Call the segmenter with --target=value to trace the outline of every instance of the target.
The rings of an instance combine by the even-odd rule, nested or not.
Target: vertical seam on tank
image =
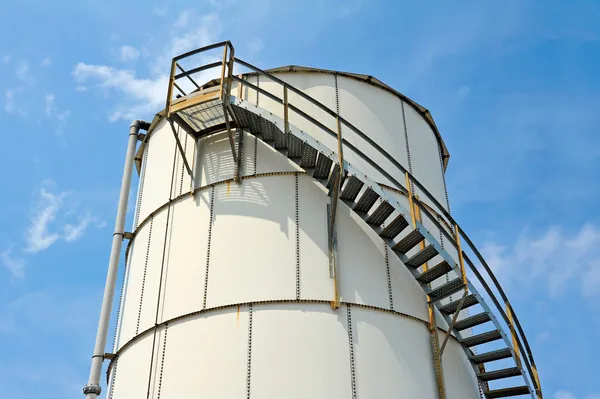
[[[210,256],[212,229],[214,214],[214,204],[215,190],[215,186],[213,186],[211,191],[210,210],[208,233],[207,253],[206,262],[205,277],[203,299],[203,309],[206,309],[208,284],[209,276]]]
[[[257,108],[259,105],[259,96],[260,94],[258,90],[256,91],[257,95],[256,98],[256,102]],[[260,88],[260,75],[257,74],[257,88]]]
[[[251,364],[252,346],[253,310],[252,304],[249,304],[249,321],[248,338],[247,361],[246,389],[247,393],[246,398],[250,399],[251,395]]]
[[[173,184],[175,181],[176,163],[178,152],[178,148],[177,143],[175,143],[172,167],[170,187],[169,202],[167,208],[167,212],[165,224],[165,234],[163,244],[159,282],[155,315],[154,327],[158,326],[158,321],[161,298],[164,274],[164,267],[165,263],[167,242],[169,237],[169,229],[170,213],[172,206],[171,204],[173,192]],[[154,360],[156,345],[156,340],[157,330],[155,327],[153,334],[153,338],[151,354],[147,390],[147,399],[150,399],[150,390],[153,374]]]
[[[338,79],[338,75],[336,74],[334,74],[335,92],[336,109],[336,113],[339,115],[340,114],[339,99],[339,94]]]
[[[129,267],[128,263],[131,263],[131,258],[129,258],[129,261],[124,263],[123,280],[121,286],[118,305],[116,319],[115,329],[113,339],[113,345],[112,352],[115,353],[117,344],[117,333],[120,320],[121,312],[121,308],[123,300],[125,280],[127,276],[127,271]],[[135,243],[131,244],[135,246]]]
[[[164,363],[166,351],[167,338],[168,328],[168,324],[169,323],[165,324],[164,335],[163,345],[161,359],[160,369],[159,376],[159,380],[157,392],[157,399],[160,399],[162,386],[163,373],[164,369]]]
[[[258,139],[256,136],[252,136],[254,137],[254,170],[253,175],[256,175],[257,173],[257,164],[258,146]]]
[[[354,353],[353,336],[352,325],[351,308],[350,304],[347,304],[347,314],[348,334],[349,350],[350,364],[351,378],[352,398],[355,399],[357,398],[357,392],[355,372],[355,362]]]
[[[185,164],[182,159],[181,171],[180,178],[180,182],[179,195],[181,195],[182,194],[183,182],[185,166]],[[184,144],[184,154],[188,153],[187,152],[187,148],[188,134],[184,132],[185,137]]]
[[[135,334],[137,335],[139,331],[139,327],[141,318],[141,314],[143,302],[143,298],[145,287],[145,283],[147,272],[147,268],[148,264],[150,247],[153,224],[154,215],[150,218],[149,234],[147,244],[143,275],[141,290],[140,295],[140,300],[139,304],[137,321],[136,326],[136,330]]]
[[[137,209],[135,217],[135,223],[134,230],[137,229],[139,222],[139,217],[141,209],[143,191],[144,187],[146,168],[148,156],[150,144],[150,140],[147,140],[144,152],[144,155],[142,163],[141,174],[140,191],[138,197]]]
[[[446,185],[445,176],[443,165],[442,152],[438,142],[438,152],[440,163],[440,165],[445,196],[447,208],[449,213],[450,213],[449,199]],[[439,234],[441,247],[444,248],[444,238],[441,230],[440,229]],[[446,279],[446,283],[449,283],[450,279],[449,273],[445,274]],[[441,220],[441,218],[438,214],[437,218],[439,223]],[[452,302],[452,295],[449,296],[449,301]]]
[[[108,399],[112,399],[114,392],[115,383],[117,370],[118,366],[119,359],[117,358],[115,361],[115,363],[112,374],[112,377],[110,389],[108,396]]]
[[[295,232],[296,266],[296,300],[299,300],[301,295],[300,278],[300,255],[299,228],[299,177],[298,173],[295,173]]]
[[[386,269],[387,281],[389,300],[390,310],[394,310],[393,303],[393,295],[391,281],[390,269],[389,260],[389,252],[387,243],[384,242],[385,258]]]

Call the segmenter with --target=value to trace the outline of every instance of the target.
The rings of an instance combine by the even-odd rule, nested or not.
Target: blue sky
[[[600,2],[591,1],[540,1],[466,2],[334,0],[277,1],[237,0],[156,3],[136,1],[22,2],[5,3],[0,18],[0,106],[1,141],[0,266],[0,397],[77,398],[87,378],[108,257],[128,128],[131,118],[151,119],[164,101],[165,78],[171,55],[225,38],[233,41],[237,56],[264,67],[298,64],[374,75],[430,109],[452,154],[447,173],[452,213],[488,257],[508,292],[533,345],[547,399],[600,399],[597,371],[600,289],[600,213],[597,206],[600,193]]]

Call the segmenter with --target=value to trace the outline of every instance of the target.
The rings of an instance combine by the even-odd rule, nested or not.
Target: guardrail
[[[410,195],[409,185],[413,184],[437,210],[413,195],[411,200],[457,251],[461,268],[462,278],[466,278],[465,263],[496,307],[495,310],[501,317],[510,332],[518,364],[522,359],[525,364],[528,378],[534,386],[538,398],[542,399],[542,391],[533,354],[521,324],[507,296],[490,267],[470,238],[451,215],[427,189],[405,168],[372,139],[346,119],[317,100],[291,85],[267,72],[234,56],[234,48],[228,40],[194,50],[173,58],[171,68],[165,112],[168,119],[173,112],[195,105],[206,100],[202,95],[195,96],[188,101],[184,99],[177,103],[173,102],[174,89],[179,90],[183,96],[188,96],[176,81],[185,78],[190,81],[198,91],[202,88],[191,76],[197,73],[219,67],[221,71],[218,87],[218,98],[222,100],[224,107],[229,104],[234,81],[238,84],[240,93],[243,86],[253,90],[282,105],[286,132],[289,125],[289,112],[294,113],[331,136],[337,139],[339,163],[343,165],[343,152],[346,148],[356,154],[383,176],[393,183],[396,190],[405,195]],[[377,151],[407,178],[403,184],[367,156],[356,146],[342,138],[342,127],[349,129],[367,144]],[[282,98],[232,73],[236,63],[258,75],[278,84],[282,87]],[[305,111],[288,102],[290,91],[335,119],[336,131],[331,129]],[[209,63],[186,71],[179,63],[183,59],[218,48],[223,48],[223,55],[221,61]],[[228,110],[224,109],[226,128],[230,133],[230,141],[236,162],[233,140],[227,114]],[[475,255],[478,265],[471,260],[461,244],[461,240],[466,244],[466,248]],[[488,281],[498,293],[499,297],[491,288]],[[451,227],[451,232],[441,224]],[[484,271],[488,279],[481,273],[480,268]],[[211,98],[216,97],[213,91]]]

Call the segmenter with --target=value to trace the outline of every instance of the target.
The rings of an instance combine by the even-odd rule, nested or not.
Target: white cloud
[[[27,245],[25,251],[32,253],[36,253],[47,249],[52,245],[60,238],[60,234],[54,232],[50,232],[50,225],[54,220],[58,211],[63,204],[64,198],[71,193],[65,191],[57,193],[53,193],[56,185],[50,179],[43,182],[38,194],[39,197],[34,207],[34,213],[27,231],[26,238]]]
[[[459,89],[456,93],[456,97],[460,100],[466,99],[466,98],[470,96],[471,90],[469,86],[463,86],[459,88]]]
[[[121,61],[126,62],[128,62],[136,60],[140,56],[140,52],[134,47],[129,45],[125,45],[120,47],[120,57]]]
[[[44,59],[41,64],[43,65],[41,66],[47,67],[51,65],[52,65],[52,59],[48,57]]]
[[[25,112],[21,107],[16,106],[15,101],[15,94],[22,90],[20,87],[15,89],[7,89],[5,92],[5,104],[4,109],[7,113],[12,114],[20,114],[21,116],[25,116]]]
[[[579,397],[568,391],[562,390],[558,391],[554,394],[554,399],[600,399],[600,394],[590,394],[583,396]]]
[[[55,96],[52,94],[46,94],[45,99],[45,112],[48,117],[55,119],[57,123],[56,134],[58,135],[62,134],[67,119],[70,115],[70,110],[60,110],[56,109],[55,104]]]
[[[20,61],[16,67],[15,72],[18,79],[24,83],[29,84],[33,83],[33,77],[30,70],[30,65],[28,61]]]
[[[574,281],[583,297],[589,297],[600,294],[597,288],[600,283],[600,229],[593,225],[584,225],[576,233],[570,233],[559,227],[553,226],[537,236],[532,236],[526,231],[521,234],[516,243],[509,247],[491,242],[486,243],[481,250],[491,268],[503,283],[531,284],[533,282],[541,283],[551,297],[559,296],[566,288],[568,284]]]
[[[152,54],[156,62],[150,65],[150,77],[139,77],[134,71],[121,69],[106,65],[93,65],[82,62],[77,63],[72,73],[76,81],[80,83],[91,81],[98,82],[97,86],[107,91],[117,91],[124,95],[124,99],[108,117],[113,121],[120,119],[133,119],[157,112],[165,104],[170,60],[173,56],[214,42],[222,30],[219,19],[215,13],[199,17],[191,11],[183,11],[173,25],[173,35],[165,44],[163,51],[158,54]],[[218,76],[219,72],[216,69],[202,72],[196,79],[202,82]],[[181,34],[181,29],[188,26],[192,27]],[[213,60],[203,59],[199,61],[196,62],[209,62]],[[190,87],[185,83],[181,82],[184,87]]]
[[[25,261],[21,258],[16,257],[12,255],[13,246],[12,246],[0,253],[0,260],[3,264],[10,272],[14,278],[22,279],[24,276]]]
[[[74,241],[78,239],[83,235],[90,224],[93,223],[100,228],[105,226],[104,222],[88,214],[79,217],[77,225],[65,224],[64,229],[64,237],[65,241],[69,242]]]
[[[52,115],[54,108],[54,102],[55,98],[53,94],[46,94],[45,99],[45,111],[46,115],[50,117]]]
[[[261,38],[256,37],[256,38],[251,39],[247,46],[249,54],[254,55],[260,52],[264,47],[264,43]]]
[[[79,85],[81,86],[76,86],[75,90],[78,92],[84,92],[88,90],[89,89],[85,86],[83,86]]]
[[[164,6],[155,6],[153,9],[153,14],[154,14],[161,17],[166,15],[168,11],[168,8]]]
[[[9,55],[4,55],[0,60],[0,64],[9,64],[12,59],[13,58]]]

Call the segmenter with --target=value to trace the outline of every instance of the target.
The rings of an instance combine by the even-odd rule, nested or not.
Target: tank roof
[[[361,74],[324,69],[294,65],[288,65],[264,70],[270,74],[285,73],[319,73],[337,75],[361,81],[380,88],[391,93],[407,103],[421,115],[430,126],[436,136],[442,152],[442,156],[444,171],[446,170],[450,155],[441,135],[429,110],[403,94],[376,78],[370,75]],[[253,76],[258,73],[253,72],[244,74],[244,76]]]

